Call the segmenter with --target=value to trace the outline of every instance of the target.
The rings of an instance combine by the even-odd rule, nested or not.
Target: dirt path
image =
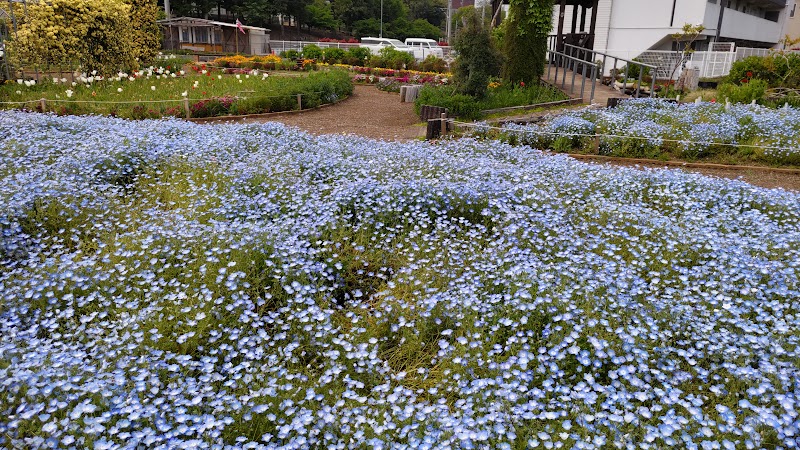
[[[258,122],[277,121],[291,126],[295,126],[314,134],[354,134],[371,138],[386,140],[408,140],[424,137],[426,129],[414,111],[413,104],[400,102],[398,94],[383,92],[372,86],[361,86],[357,85],[351,97],[337,104],[301,113],[281,114],[262,119],[248,120]]]
[[[340,103],[301,113],[277,114],[267,118],[247,119],[248,122],[259,122],[276,121],[300,128],[314,134],[354,134],[371,138],[387,140],[410,140],[425,137],[425,126],[414,112],[413,105],[408,103],[400,103],[398,95],[381,91],[372,86],[355,86],[354,95]],[[709,168],[676,168],[724,178],[740,179],[753,185],[770,188],[778,187],[800,192],[800,174],[769,172],[771,171]],[[587,158],[586,162],[627,166],[664,167],[664,163],[648,163],[616,161],[593,161]]]

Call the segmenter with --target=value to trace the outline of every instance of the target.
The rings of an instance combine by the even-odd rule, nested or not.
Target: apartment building
[[[796,0],[774,0],[729,0],[722,16],[722,23],[718,30],[722,0],[555,0],[554,11],[554,35],[560,33],[567,42],[581,42],[594,49],[629,58],[647,50],[671,50],[676,45],[672,35],[680,31],[684,24],[702,24],[706,28],[703,34],[695,43],[696,50],[704,50],[719,37],[719,42],[735,42],[737,46],[770,48],[777,46],[783,37],[785,28],[789,23],[797,25],[800,20],[794,18]]]

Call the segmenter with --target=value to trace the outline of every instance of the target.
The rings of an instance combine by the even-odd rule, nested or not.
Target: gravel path
[[[356,85],[353,95],[340,103],[301,113],[280,114],[265,118],[248,120],[258,122],[277,121],[291,126],[295,126],[314,134],[354,134],[366,137],[385,140],[406,140],[424,137],[426,129],[414,111],[413,104],[400,102],[398,94],[381,91],[373,86],[364,86]]]
[[[372,86],[355,86],[354,94],[349,98],[337,104],[301,113],[277,114],[268,118],[248,119],[247,122],[259,122],[276,121],[300,128],[314,134],[354,134],[366,137],[385,140],[410,140],[425,137],[425,126],[414,112],[413,104],[399,102],[399,95],[381,91]],[[753,185],[770,188],[778,187],[800,192],[800,174],[775,173],[766,171],[706,169],[702,168],[682,168],[680,169],[725,178],[740,179]],[[664,164],[651,164],[616,162],[588,161],[595,163],[606,163],[614,165],[627,166],[664,167]]]

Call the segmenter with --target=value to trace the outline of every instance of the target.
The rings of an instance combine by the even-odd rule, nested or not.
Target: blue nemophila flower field
[[[504,136],[507,140],[560,151],[586,150],[594,147],[594,134],[599,135],[598,150],[600,154],[619,156],[656,158],[666,156],[688,159],[713,159],[725,161],[752,161],[764,163],[800,165],[800,110],[791,108],[778,110],[755,105],[735,104],[726,109],[725,105],[710,103],[675,104],[658,99],[634,99],[622,102],[618,107],[606,109],[587,109],[561,113],[541,125],[529,126],[510,124],[505,126]]]
[[[466,139],[440,143],[386,143],[349,136],[315,137],[278,124],[201,126],[173,120],[143,121],[1,112],[0,123],[0,446],[28,448],[702,448],[797,448],[800,431],[800,195],[669,170],[646,171],[590,165],[502,143]]]

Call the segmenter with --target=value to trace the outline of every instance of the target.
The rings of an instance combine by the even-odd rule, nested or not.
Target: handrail
[[[639,98],[641,90],[643,72],[643,68],[650,68],[653,73],[649,95],[651,98],[655,96],[655,72],[659,67],[652,65],[637,61],[630,60],[602,52],[596,51],[592,49],[588,49],[565,43],[562,45],[569,51],[569,55],[573,57],[573,54],[582,55],[582,60],[587,60],[587,58],[594,61],[597,56],[602,56],[602,70],[605,71],[607,58],[614,58],[614,65],[610,73],[612,73],[612,79],[617,73],[617,65],[619,61],[626,62],[625,69],[624,85],[627,86],[628,74],[631,66],[640,66],[638,73],[638,80],[636,86],[635,97]]]
[[[572,77],[570,89],[570,93],[574,94],[576,76],[579,63],[582,68],[581,95],[581,99],[584,98],[586,79],[591,78],[591,91],[589,103],[593,103],[598,71],[601,67],[596,63],[587,61],[568,54],[552,50],[548,50],[548,80],[554,63],[555,63],[555,82],[558,83],[559,72],[559,68],[563,68],[563,73],[561,87],[565,90],[567,70],[572,70]],[[591,76],[587,75],[587,68],[591,68]]]

